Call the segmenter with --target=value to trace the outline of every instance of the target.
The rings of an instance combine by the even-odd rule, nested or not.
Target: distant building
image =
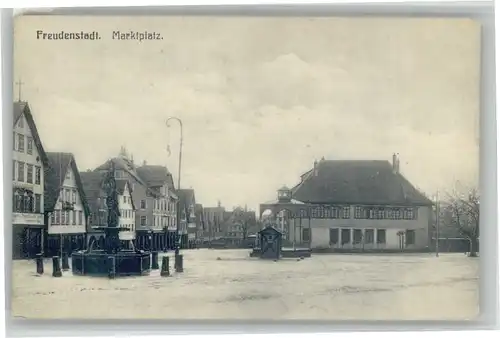
[[[50,256],[59,255],[61,252],[70,253],[75,250],[80,250],[85,248],[86,244],[86,230],[88,217],[90,213],[79,172],[74,156],[70,153],[51,152],[47,153],[49,161],[49,168],[47,172],[44,193],[45,208],[44,209],[47,222],[47,236],[45,252]]]
[[[153,211],[158,194],[148,188],[147,183],[139,176],[136,166],[132,157],[127,154],[123,147],[118,157],[111,158],[103,164],[97,167],[94,171],[104,174],[108,172],[113,163],[115,167],[115,180],[125,179],[129,182],[131,191],[135,206],[136,246],[141,249],[149,250],[155,248],[154,244],[156,243],[153,239]]]
[[[208,239],[208,240],[218,238],[223,236],[222,227],[223,222],[224,224],[224,220],[225,208],[219,202],[217,207],[204,207],[203,211],[205,226],[204,237]]]
[[[44,190],[45,172],[48,166],[48,159],[42,145],[30,107],[27,102],[14,102],[13,107],[13,155],[12,180],[13,184],[12,199],[13,206],[12,223],[12,240],[13,258],[31,258],[43,251],[45,222],[44,221]]]
[[[196,240],[197,242],[201,242],[203,240],[206,229],[204,215],[203,208],[202,204],[196,204],[195,207],[196,227]]]
[[[175,235],[177,224],[177,203],[178,197],[176,194],[172,175],[165,166],[153,165],[146,164],[136,169],[139,176],[148,186],[149,196],[153,198],[153,203],[152,212],[150,216],[151,220],[151,224],[149,228],[152,234],[153,247],[158,250],[167,249],[173,249],[175,246]]]
[[[183,248],[191,247],[195,243],[196,239],[197,226],[196,223],[195,207],[196,203],[195,194],[193,189],[181,189],[176,191],[179,197],[180,217],[180,223],[179,232],[181,236],[181,244]]]
[[[292,242],[317,248],[372,249],[423,249],[428,248],[432,231],[432,202],[415,188],[399,171],[399,158],[394,154],[392,166],[389,161],[362,161],[322,160],[314,163],[313,168],[302,175],[300,183],[290,190],[280,189],[277,200],[261,204],[260,209],[261,216],[268,209],[273,215],[273,222],[283,229],[285,239]]]
[[[135,242],[136,236],[136,228],[135,224],[136,220],[135,213],[136,207],[132,195],[132,191],[131,186],[129,181],[124,179],[119,179],[121,180],[116,180],[116,184],[119,202],[120,217],[119,218],[119,227],[123,228],[119,233],[120,240],[125,241],[130,241]]]
[[[94,248],[104,249],[104,234],[102,230],[97,228],[107,226],[107,217],[106,194],[103,188],[104,173],[96,172],[80,172],[82,182],[87,200],[91,213],[87,228],[87,239],[88,245],[93,245]],[[135,242],[136,237],[135,224],[136,219],[135,214],[135,203],[131,193],[131,186],[129,181],[125,179],[116,179],[116,186],[117,189],[120,215],[118,226],[124,229],[119,232],[119,236],[120,240],[124,241],[123,246],[129,248],[128,241]]]

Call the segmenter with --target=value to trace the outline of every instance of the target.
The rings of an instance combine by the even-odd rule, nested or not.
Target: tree
[[[476,189],[470,189],[467,193],[463,194],[455,192],[454,194],[449,197],[446,207],[450,212],[450,222],[452,227],[455,227],[461,236],[469,241],[469,257],[477,257],[478,248],[480,213],[480,195]]]
[[[244,240],[249,236],[249,231],[257,226],[257,221],[256,216],[254,211],[247,211],[247,208],[237,207],[233,211],[233,223],[241,226],[242,239]]]

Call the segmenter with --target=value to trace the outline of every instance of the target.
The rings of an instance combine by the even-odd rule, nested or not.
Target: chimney
[[[399,161],[398,157],[396,153],[393,153],[392,160],[392,164],[393,172],[395,173],[399,173]]]
[[[313,167],[313,176],[318,176],[318,163],[315,159]]]
[[[221,205],[220,199],[217,204],[217,205],[220,209]]]
[[[146,166],[147,165],[147,161],[145,160],[143,160],[143,166]]]

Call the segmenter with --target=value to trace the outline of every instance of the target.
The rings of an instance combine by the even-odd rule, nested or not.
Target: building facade
[[[314,163],[313,169],[302,175],[300,183],[290,190],[282,189],[278,192],[278,200],[262,204],[260,208],[261,216],[267,209],[274,215],[273,220],[284,233],[284,239],[295,244],[319,248],[370,250],[424,250],[429,248],[431,234],[432,210],[432,202],[415,188],[399,171],[399,159],[394,154],[392,166],[389,161],[334,161],[322,160]]]
[[[135,206],[135,221],[136,233],[135,246],[140,249],[149,250],[153,248],[153,210],[155,201],[157,194],[149,189],[145,181],[139,175],[137,171],[137,167],[134,162],[133,157],[128,155],[123,146],[118,156],[110,159],[103,164],[97,167],[94,171],[103,174],[107,173],[113,164],[115,168],[115,180],[128,180],[131,193]]]
[[[117,191],[118,193],[120,215],[119,220],[119,225],[122,229],[119,233],[119,239],[123,241],[135,243],[136,235],[136,228],[135,224],[136,220],[135,213],[135,204],[132,195],[129,181],[124,179],[116,180]]]
[[[196,242],[196,237],[197,229],[195,209],[196,202],[194,190],[192,189],[181,189],[176,191],[179,198],[179,221],[180,219],[179,228],[179,233],[181,241],[181,248],[187,248],[192,247]]]
[[[222,227],[224,220],[225,208],[219,202],[217,207],[203,207],[203,216],[205,225],[205,229],[204,236],[208,241],[219,238],[223,236]]]
[[[196,243],[202,243],[204,239],[204,236],[206,229],[203,208],[202,204],[197,203],[195,206],[196,227]]]
[[[47,255],[53,256],[86,248],[86,233],[88,217],[90,213],[84,192],[82,183],[76,162],[72,153],[61,153],[49,152],[47,154],[49,161],[49,169],[47,172],[44,192],[45,210],[45,217],[47,224],[46,246],[45,251]]]
[[[174,249],[175,245],[177,221],[177,202],[178,198],[174,190],[174,185],[172,175],[165,166],[143,164],[145,165],[137,168],[137,173],[146,184],[148,188],[148,194],[151,198],[152,205],[149,223],[147,219],[143,215],[140,225],[151,235],[152,249],[157,251],[170,249]]]
[[[104,249],[104,234],[103,230],[98,228],[107,226],[107,217],[106,194],[103,188],[103,182],[105,177],[105,173],[88,171],[90,172],[80,172],[83,187],[89,208],[90,212],[87,228],[87,245],[95,249]],[[119,227],[123,228],[119,233],[119,238],[122,242],[122,247],[127,248],[131,248],[131,243],[135,243],[136,234],[135,227],[136,218],[135,215],[135,204],[131,192],[131,187],[129,181],[125,179],[116,179],[116,186],[120,213],[119,220]]]
[[[97,227],[107,226],[107,210],[105,204],[105,194],[102,185],[106,173],[87,171],[85,172],[80,172],[83,187],[90,213],[88,218],[86,231],[87,233],[86,243],[88,248],[100,249],[104,249],[105,243],[104,232]]]
[[[44,150],[28,102],[14,102],[13,131],[13,170],[12,174],[13,190],[12,239],[13,259],[32,258],[37,254],[43,252],[44,232],[46,228],[44,220],[44,194],[45,172],[48,166],[48,159]]]

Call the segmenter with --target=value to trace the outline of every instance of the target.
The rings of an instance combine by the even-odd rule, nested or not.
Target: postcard
[[[89,16],[27,15],[15,17],[13,105],[12,192],[12,254],[12,316],[33,319],[173,319],[306,320],[472,320],[479,315],[479,206],[480,24],[470,19],[371,17],[173,16]]]

